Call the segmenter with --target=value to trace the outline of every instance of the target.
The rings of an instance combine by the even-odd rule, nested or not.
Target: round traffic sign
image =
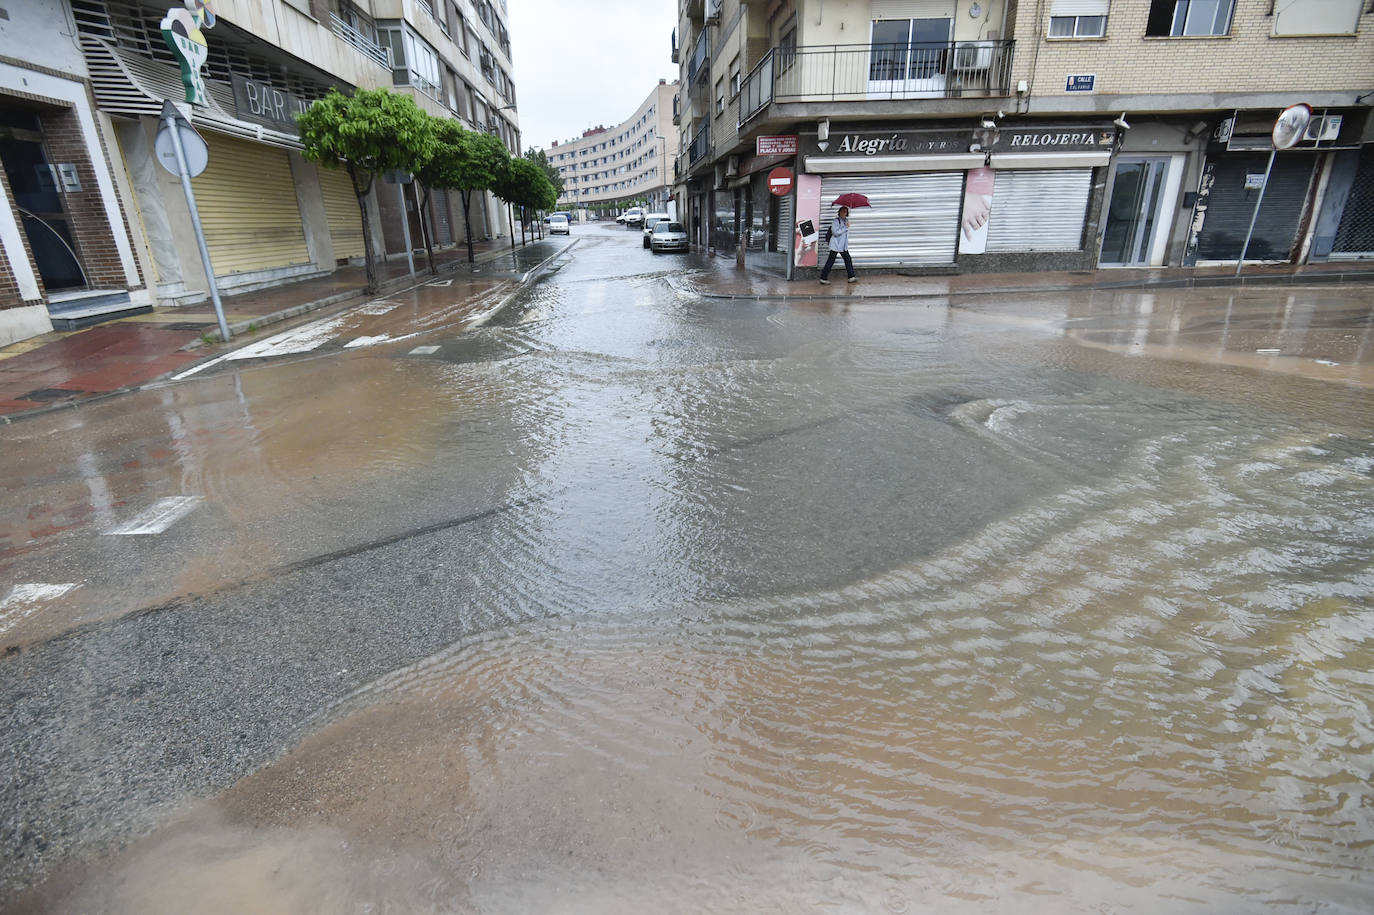
[[[777,196],[784,196],[792,191],[794,184],[794,176],[792,170],[784,166],[779,166],[768,173],[768,186],[771,193]]]

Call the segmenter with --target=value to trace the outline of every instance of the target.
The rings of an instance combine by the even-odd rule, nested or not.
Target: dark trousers
[[[827,280],[835,262],[837,255],[842,256],[848,278],[852,278],[856,275],[850,254],[847,250],[841,251],[830,250],[824,267],[821,272],[820,277]]]

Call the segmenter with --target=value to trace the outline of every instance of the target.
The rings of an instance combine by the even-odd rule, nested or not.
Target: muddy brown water
[[[1374,419],[1368,290],[1073,294],[1006,302],[705,305],[667,293],[648,254],[630,268],[608,232],[496,326],[425,361],[378,353],[287,365],[201,382],[199,396],[252,408],[252,429],[225,411],[214,436],[248,436],[233,457],[203,449],[205,491],[236,493],[231,542],[261,545],[248,561],[269,561],[290,532],[310,527],[309,550],[342,543],[346,534],[292,517],[346,485],[378,494],[369,536],[442,516],[481,494],[539,494],[496,525],[484,589],[465,598],[500,619],[438,653],[347,692],[277,759],[211,796],[171,803],[160,827],[122,849],[70,859],[17,910],[172,912],[1369,911],[1374,905]],[[232,577],[191,550],[177,573],[217,587]],[[322,451],[301,418],[343,410],[361,423],[329,425]],[[506,455],[511,471],[464,477],[461,466]],[[613,286],[601,277],[615,265],[645,272]],[[206,411],[188,387],[176,395],[183,410]]]

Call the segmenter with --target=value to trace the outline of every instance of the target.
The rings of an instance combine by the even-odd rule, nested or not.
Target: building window
[[[1276,6],[1273,17],[1273,34],[1277,36],[1314,35],[1334,35],[1353,34],[1357,31],[1360,17],[1362,13],[1363,0],[1286,0]]]
[[[725,106],[725,101],[724,80],[723,78],[716,81],[715,89],[716,97],[716,115],[724,114]]]
[[[733,99],[739,95],[741,79],[740,74],[740,66],[738,56],[730,63],[730,98]]]
[[[1233,4],[1233,0],[1152,0],[1145,35],[1152,37],[1215,36],[1228,35]]]
[[[795,61],[797,50],[797,27],[795,13],[782,27],[778,47],[779,51],[778,58],[778,66],[780,72],[788,69]]]
[[[874,81],[930,80],[941,76],[947,68],[949,44],[953,25],[952,18],[930,18],[890,20],[873,20],[871,28],[869,79]]]
[[[433,98],[440,101],[440,73],[438,56],[430,46],[406,29],[392,27],[379,29],[379,35],[382,45],[390,48],[394,85],[415,87]]]
[[[1049,38],[1099,38],[1104,36],[1109,4],[1109,0],[1055,0],[1050,9]]]

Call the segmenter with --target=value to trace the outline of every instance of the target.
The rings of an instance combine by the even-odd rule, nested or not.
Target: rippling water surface
[[[1374,409],[1361,386],[1197,361],[1197,340],[1182,360],[1142,359],[1073,343],[1045,299],[995,309],[706,301],[671,294],[648,255],[644,274],[604,281],[618,249],[591,243],[502,322],[432,360],[385,363],[354,383],[434,396],[389,414],[363,465],[383,475],[411,462],[427,486],[454,481],[426,510],[417,485],[400,500],[417,524],[462,498],[463,460],[507,460],[514,474],[489,488],[509,501],[469,551],[451,613],[475,623],[457,645],[360,689],[315,719],[311,734],[282,758],[69,888],[69,906],[144,912],[183,898],[230,899],[229,909],[530,912],[959,911],[1369,911],[1374,908],[1374,497]],[[1134,313],[1127,295],[1099,311]],[[1198,292],[1175,308],[1209,307]]]

